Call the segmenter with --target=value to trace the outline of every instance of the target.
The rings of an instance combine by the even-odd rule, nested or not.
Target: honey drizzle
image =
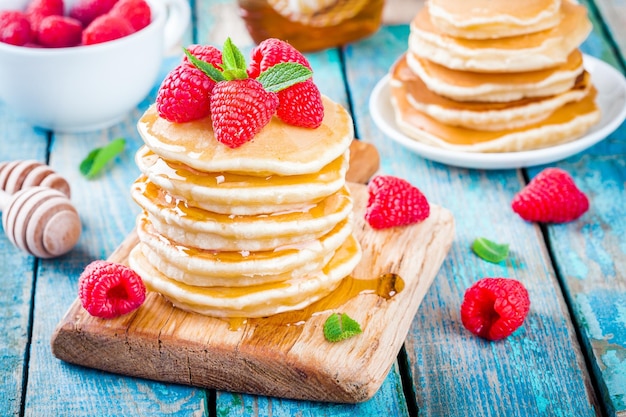
[[[332,293],[325,297],[300,310],[285,312],[262,318],[231,318],[225,319],[229,325],[229,330],[236,331],[243,329],[246,331],[245,344],[258,345],[271,339],[273,347],[277,345],[289,347],[293,345],[303,331],[304,324],[312,317],[324,314],[339,308],[352,299],[362,294],[374,294],[385,300],[390,300],[404,289],[405,285],[404,281],[399,275],[392,273],[385,273],[375,278],[361,279],[350,276],[346,277]]]

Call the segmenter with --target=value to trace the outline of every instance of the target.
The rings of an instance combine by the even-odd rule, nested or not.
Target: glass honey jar
[[[239,0],[240,13],[253,40],[258,43],[268,38],[278,38],[288,42],[297,49],[303,52],[314,51],[349,43],[373,34],[380,27],[384,0]]]

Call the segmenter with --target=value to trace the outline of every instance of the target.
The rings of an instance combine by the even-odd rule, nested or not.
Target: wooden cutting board
[[[281,314],[264,319],[224,320],[185,312],[174,307],[157,293],[149,293],[144,304],[135,312],[115,319],[105,320],[90,316],[76,300],[56,328],[51,341],[53,354],[64,361],[111,372],[157,380],[228,391],[288,398],[351,403],[364,401],[372,397],[382,384],[398,353],[420,304],[450,248],[454,234],[454,221],[450,211],[433,205],[429,218],[420,224],[376,232],[363,221],[368,192],[363,184],[349,183],[355,202],[355,232],[363,249],[363,258],[353,273],[331,295],[300,312]],[[363,334],[334,344],[325,340],[322,329],[326,319],[333,312],[346,313],[361,324]],[[359,143],[352,155],[351,168],[364,164],[348,178],[367,180],[378,167],[378,154],[370,145]],[[115,262],[126,263],[129,252],[139,240],[132,232],[109,259]]]

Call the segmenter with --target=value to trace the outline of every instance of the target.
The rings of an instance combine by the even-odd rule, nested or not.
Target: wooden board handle
[[[371,144],[356,139],[352,141],[350,148],[350,165],[346,177],[347,181],[351,182],[364,184],[368,182],[371,177],[378,171],[380,163],[380,158],[377,149]]]

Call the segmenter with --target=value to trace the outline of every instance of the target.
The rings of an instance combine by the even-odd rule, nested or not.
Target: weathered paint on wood
[[[602,26],[605,26],[611,39],[616,45],[619,52],[623,67],[626,68],[626,2],[622,0],[597,0],[591,1],[587,0],[583,2],[593,11],[598,11],[599,14],[597,22],[603,22]],[[596,27],[600,26],[598,23]]]
[[[4,336],[0,340],[0,391],[3,395],[3,399],[0,403],[0,415],[5,416],[17,415],[20,411],[23,391],[23,382],[28,373],[29,336],[30,328],[32,295],[35,287],[35,269],[37,265],[36,259],[15,248],[2,233],[0,239],[0,334]],[[18,118],[5,105],[0,102],[0,161],[35,159],[46,163],[47,153],[47,136],[45,132],[33,128]]]
[[[552,287],[558,276],[597,380],[598,398],[606,403],[607,415],[623,415],[624,366],[624,243],[624,127],[583,154],[557,164],[573,173],[578,184],[593,195],[591,211],[574,224],[548,227],[548,246],[554,256],[555,270],[550,267],[540,231],[532,225],[509,227],[506,222],[519,221],[500,211],[493,216],[474,216],[498,205],[507,206],[510,197],[524,181],[517,172],[501,171],[493,173],[452,169],[423,161],[394,145],[388,145],[369,119],[366,103],[367,90],[385,71],[403,38],[402,27],[379,32],[375,53],[348,48],[345,55],[334,49],[310,56],[328,66],[315,75],[324,93],[353,109],[359,137],[385,147],[381,151],[381,171],[411,178],[432,200],[451,209],[460,220],[457,242],[419,311],[407,347],[415,397],[422,415],[433,415],[451,408],[481,415],[507,415],[507,400],[523,399],[516,412],[546,409],[541,415],[561,415],[578,404],[589,411],[594,402],[575,375],[561,385],[553,383],[555,375],[547,373],[531,381],[517,377],[548,369],[553,357],[544,353],[563,348],[557,341],[529,343],[529,336],[544,336],[568,319],[561,297],[555,286],[550,289],[556,299],[532,313],[527,324],[505,343],[489,344],[469,337],[459,324],[458,310],[461,294],[473,277],[512,273],[526,280],[526,274],[538,272]],[[76,253],[40,265],[14,248],[0,235],[0,265],[3,287],[0,291],[0,308],[4,313],[0,331],[7,335],[0,339],[0,391],[8,401],[0,401],[0,415],[16,415],[23,406],[27,415],[209,415],[214,406],[218,415],[325,415],[332,416],[397,414],[407,415],[399,375],[402,366],[395,366],[375,398],[357,407],[218,393],[215,406],[205,391],[117,376],[57,362],[48,351],[52,329],[75,297],[77,275],[91,259],[107,257],[129,230],[134,208],[125,189],[135,168],[129,156],[121,157],[114,166],[130,174],[110,173],[93,182],[80,184],[80,212],[85,213],[84,236]],[[196,1],[196,42],[221,44],[227,33],[239,44],[250,42],[232,0]],[[45,132],[31,128],[0,105],[0,160],[34,158],[45,162],[48,143]],[[72,171],[86,151],[118,135],[134,135],[133,116],[119,126],[97,134],[53,137],[51,162],[66,173]],[[511,259],[500,266],[473,261],[469,245],[475,233],[516,244]],[[624,56],[621,2],[596,0],[597,7]],[[619,61],[597,28],[599,19],[593,18],[596,28],[582,50],[619,67]],[[565,368],[583,369],[574,341],[559,357],[574,360],[560,365]],[[468,347],[472,353],[488,359],[471,361],[486,378],[479,378],[466,367],[468,354],[458,349],[451,352],[450,345]],[[111,193],[107,198],[122,217],[110,223],[101,195]],[[342,58],[350,65],[347,95],[342,74]],[[21,404],[22,382],[28,368],[27,403]],[[29,329],[31,295],[36,287],[33,323]],[[571,337],[571,326],[567,324],[558,337]],[[368,58],[360,63],[349,63],[364,55]],[[29,331],[33,331],[33,346],[29,346]],[[509,369],[514,377],[501,378]],[[487,405],[476,413],[477,403]],[[531,178],[539,169],[527,170]],[[539,282],[533,277],[534,292]]]
[[[556,269],[591,366],[607,416],[626,416],[626,302],[626,247],[624,238],[626,230],[626,123],[601,142],[584,152],[554,164],[572,174],[576,183],[590,198],[590,210],[573,225],[548,225],[546,229],[549,245]],[[602,16],[593,15],[597,8],[586,1],[595,29],[581,48],[585,53],[600,57],[623,72],[623,64],[603,35],[601,21],[607,22],[623,58],[626,47],[624,40],[626,25],[626,6],[623,2],[601,1],[594,2]],[[542,167],[528,170],[529,177],[535,176]]]

